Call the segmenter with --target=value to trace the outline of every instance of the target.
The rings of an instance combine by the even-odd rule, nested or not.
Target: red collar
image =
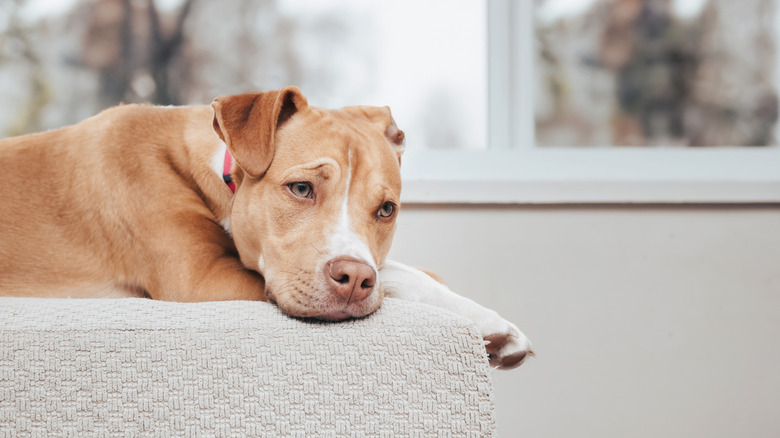
[[[232,156],[226,146],[225,155],[223,169],[223,179],[234,194],[236,190],[236,185],[233,179],[231,174],[232,164]]]

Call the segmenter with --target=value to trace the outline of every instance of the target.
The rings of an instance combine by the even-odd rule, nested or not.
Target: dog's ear
[[[274,140],[276,129],[309,103],[297,87],[291,86],[280,90],[219,97],[212,102],[214,113],[213,125],[216,132],[225,143],[236,162],[250,177],[256,178],[264,175],[270,165],[274,155]]]
[[[405,149],[405,135],[403,131],[398,128],[393,118],[389,107],[386,106],[382,109],[386,110],[387,118],[387,124],[384,133],[395,153],[399,163],[399,166],[401,162],[401,157]]]
[[[393,118],[389,107],[359,106],[349,106],[342,109],[356,117],[363,117],[369,120],[373,124],[380,128],[384,134],[389,145],[395,154],[400,165],[402,155],[405,149],[405,133],[399,129]]]

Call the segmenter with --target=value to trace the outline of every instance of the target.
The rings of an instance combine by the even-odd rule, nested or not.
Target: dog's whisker
[[[315,251],[321,255],[325,255],[325,253],[319,249],[308,239],[306,239],[306,241]]]

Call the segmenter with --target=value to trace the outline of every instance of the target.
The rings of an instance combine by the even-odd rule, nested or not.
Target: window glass
[[[536,144],[540,146],[767,146],[777,144],[778,93],[777,54],[777,0],[537,0],[535,12],[535,128]]]
[[[409,148],[486,148],[487,69],[486,1],[462,0],[396,0],[389,2],[354,0],[248,0],[222,1],[200,0],[25,0],[0,3],[0,96],[0,137],[57,127],[76,122],[119,102],[151,102],[168,105],[207,103],[217,95],[271,89],[290,84],[299,85],[312,104],[329,108],[356,104],[389,105],[400,127],[406,131]]]

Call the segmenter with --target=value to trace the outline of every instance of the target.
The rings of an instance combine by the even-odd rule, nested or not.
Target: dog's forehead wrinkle
[[[302,171],[318,171],[318,170],[326,172],[338,172],[339,168],[337,161],[329,157],[317,157],[317,158],[299,165],[293,166],[285,174],[287,175]]]
[[[398,202],[399,194],[388,185],[380,181],[373,183],[373,193],[380,194],[383,199],[389,201]]]
[[[339,145],[339,149],[345,153],[349,150],[356,154],[368,153],[375,157],[374,150],[381,150],[387,143],[384,133],[384,128],[378,124],[376,118],[363,107],[347,107],[340,110],[319,110],[315,128],[310,125],[305,129],[319,133],[312,143],[316,144],[327,143]],[[346,161],[346,157],[342,154],[341,159]],[[360,157],[355,157],[361,161]]]

